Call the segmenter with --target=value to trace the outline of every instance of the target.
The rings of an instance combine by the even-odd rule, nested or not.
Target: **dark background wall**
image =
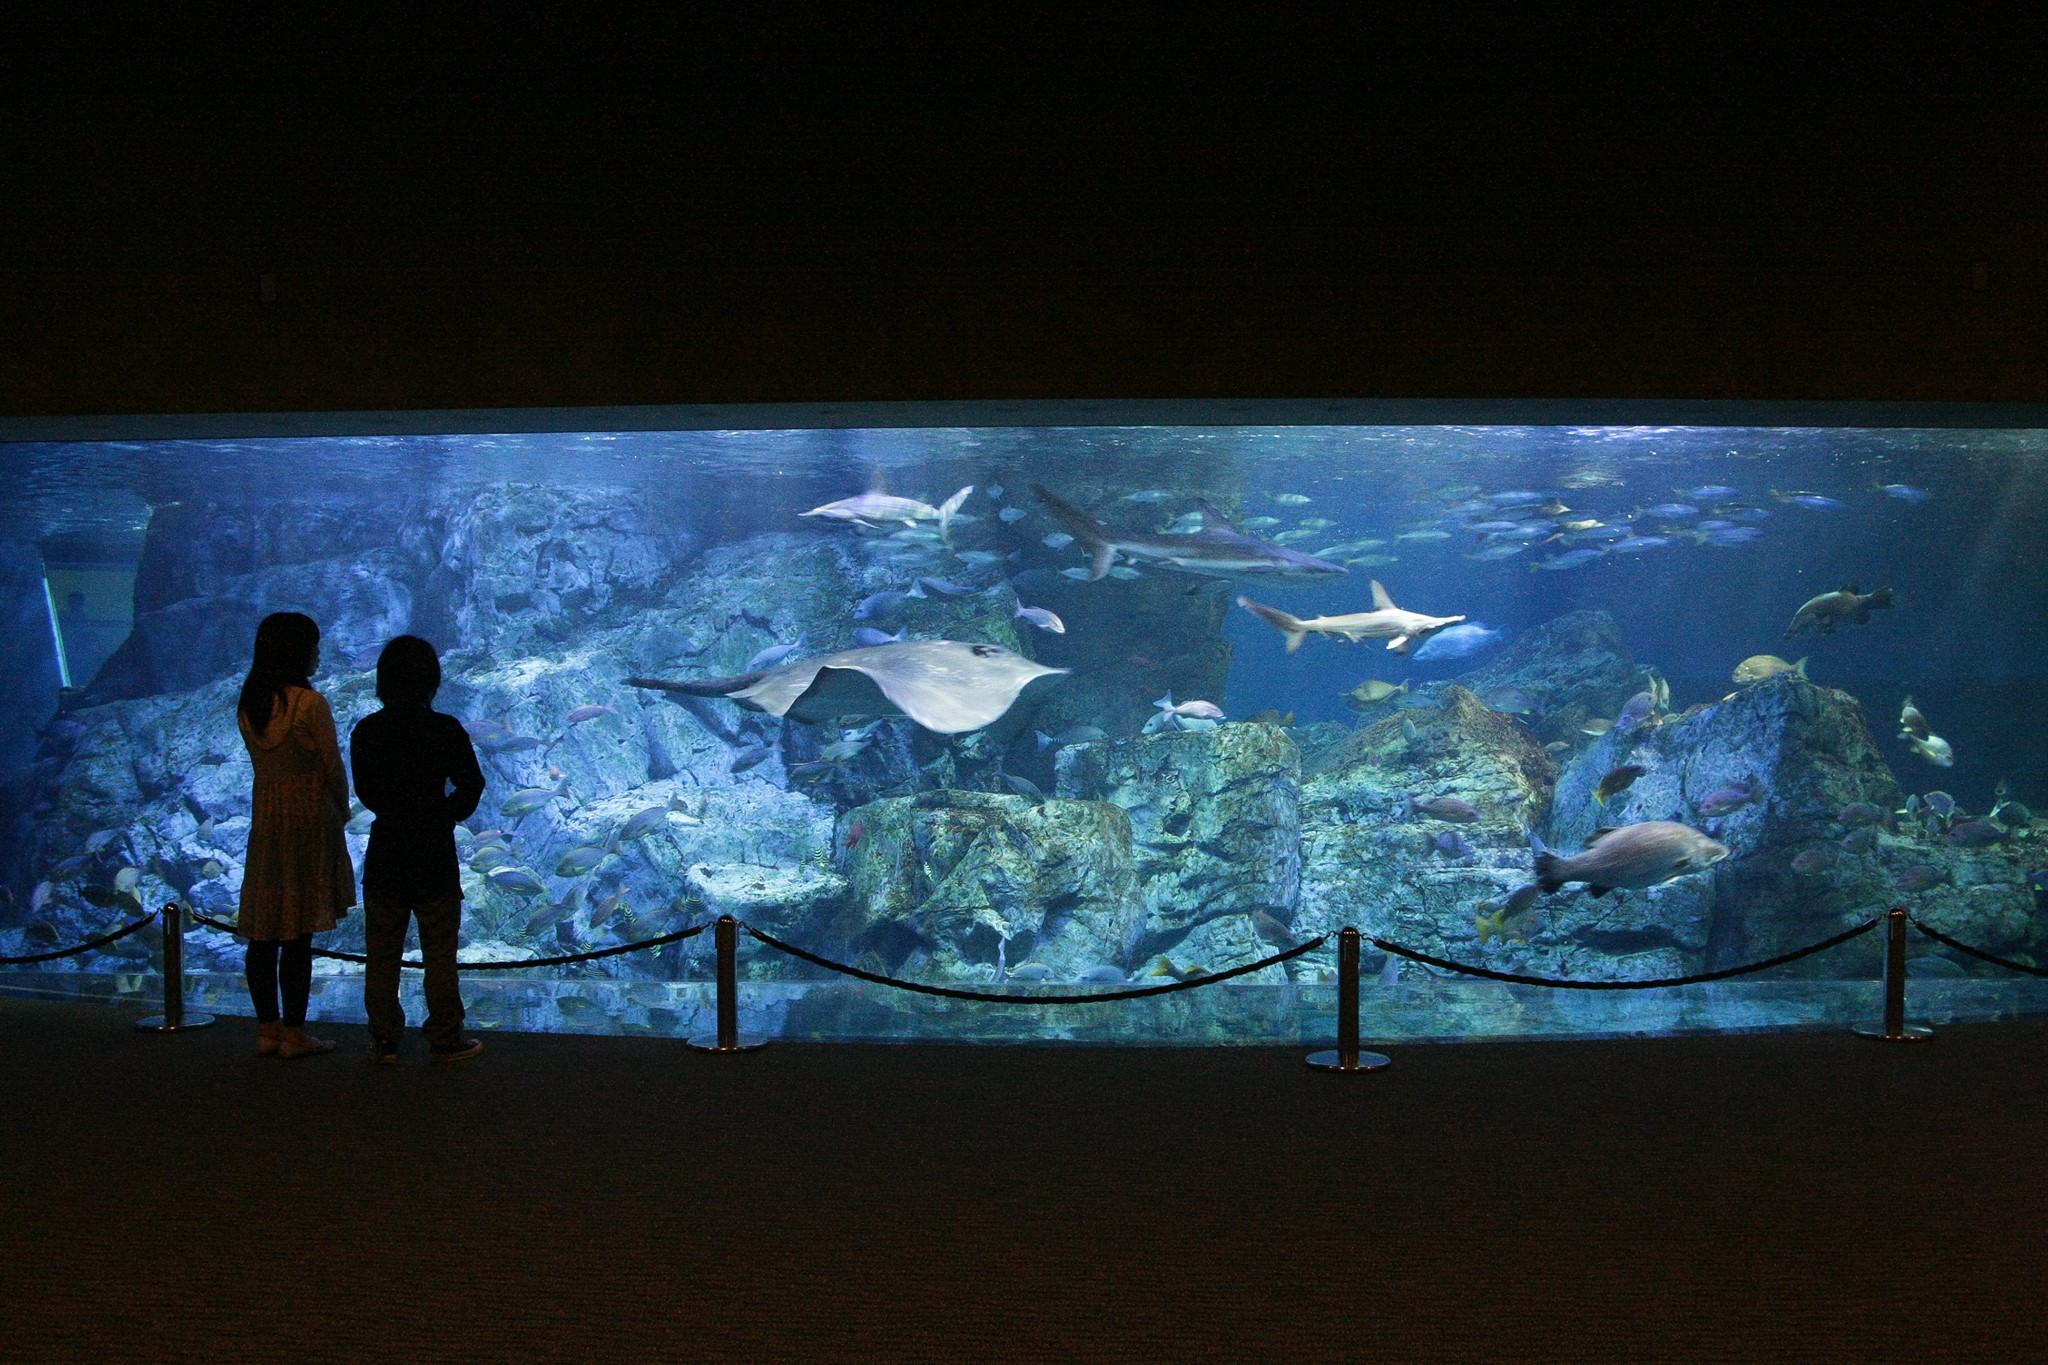
[[[622,21],[581,9],[292,7],[202,30],[174,7],[14,20],[0,52],[0,410],[12,414],[987,397],[1526,396],[2040,400],[2047,393],[2048,141],[2036,34],[1964,9],[1897,26],[1809,9],[1793,30],[1738,12],[1620,21],[1543,6],[1538,16],[1372,19],[1254,7],[961,26],[938,12],[856,22],[783,8],[738,21]]]

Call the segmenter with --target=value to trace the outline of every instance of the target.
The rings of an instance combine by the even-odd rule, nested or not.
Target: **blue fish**
[[[1001,484],[997,483],[988,485],[985,490],[987,495],[991,500],[1000,501],[1003,495],[1004,490]]]
[[[1006,506],[998,514],[998,519],[1005,523],[1013,523],[1023,518],[1026,514],[1024,509],[1013,506]]]
[[[1772,514],[1768,509],[1757,507],[1742,507],[1734,510],[1731,515],[1735,520],[1751,523],[1757,523],[1769,519]]]
[[[1505,641],[1510,633],[1504,628],[1490,629],[1480,622],[1468,622],[1449,627],[1433,635],[1414,651],[1411,658],[1421,661],[1462,658]]]
[[[857,647],[870,647],[903,642],[907,633],[907,627],[892,635],[873,628],[863,626],[855,629],[852,633],[852,643]]]
[[[1591,562],[1601,557],[1602,551],[1594,548],[1581,548],[1558,554],[1542,561],[1533,567],[1540,569],[1553,571],[1568,570]]]
[[[1735,546],[1750,543],[1759,537],[1760,533],[1755,527],[1730,527],[1716,529],[1707,533],[1704,537],[1707,543],[1722,546]]]
[[[1705,485],[1688,490],[1690,496],[1707,501],[1718,501],[1737,496],[1738,490],[1727,485]]]
[[[1689,518],[1697,515],[1698,509],[1692,505],[1680,503],[1663,503],[1644,509],[1644,515],[1667,519],[1678,519]]]
[[[1816,494],[1799,494],[1790,499],[1799,505],[1815,510],[1838,510],[1844,508],[1845,504],[1833,498]]]
[[[1911,503],[1921,503],[1929,500],[1932,496],[1927,490],[1906,484],[1881,485],[1881,491],[1894,498]]]
[[[1045,536],[1041,543],[1048,548],[1057,550],[1073,543],[1074,537],[1064,532],[1053,532]]]
[[[1664,547],[1672,543],[1670,538],[1661,536],[1630,536],[1610,546],[1611,552],[1619,554],[1629,554],[1644,553]]]

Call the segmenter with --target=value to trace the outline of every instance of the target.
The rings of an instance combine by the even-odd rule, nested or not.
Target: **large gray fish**
[[[941,538],[950,543],[950,528],[954,517],[974,489],[969,484],[936,508],[917,499],[901,497],[873,491],[825,504],[800,514],[805,517],[815,517],[846,522],[869,529],[879,529],[882,523],[898,522],[913,527],[922,521],[938,521]]]
[[[1587,837],[1582,853],[1563,859],[1536,844],[1535,861],[1536,881],[1546,895],[1573,881],[1587,882],[1590,894],[1597,898],[1612,889],[1649,887],[1710,866],[1730,855],[1728,847],[1689,827],[1671,821],[1646,821],[1616,828],[1602,826]]]
[[[1376,580],[1370,582],[1374,606],[1370,611],[1302,619],[1239,595],[1236,603],[1285,634],[1289,654],[1298,649],[1308,633],[1319,633],[1354,642],[1370,639],[1386,639],[1387,649],[1401,654],[1440,631],[1465,620],[1465,616],[1434,617],[1399,609],[1381,584]]]
[[[1043,666],[1001,646],[941,640],[904,642],[853,649],[731,677],[681,681],[633,677],[628,684],[686,695],[724,697],[746,708],[804,722],[831,722],[847,716],[906,716],[936,733],[962,733],[987,726],[1007,712],[1030,682],[1070,671]]]
[[[1203,529],[1187,534],[1156,535],[1116,532],[1081,509],[1034,484],[1037,495],[1089,556],[1088,582],[1102,579],[1118,557],[1216,577],[1338,575],[1348,572],[1343,566],[1243,534],[1210,504],[1203,502]]]
[[[1816,629],[1821,634],[1831,633],[1844,624],[1868,624],[1872,609],[1890,609],[1893,605],[1893,593],[1890,587],[1881,588],[1870,594],[1861,594],[1856,584],[1849,584],[1839,590],[1811,598],[1799,608],[1784,634],[1788,639]]]

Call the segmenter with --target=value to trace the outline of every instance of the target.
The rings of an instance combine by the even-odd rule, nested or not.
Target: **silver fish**
[[[567,794],[568,782],[564,776],[555,788],[532,788],[519,790],[504,799],[500,805],[500,813],[508,819],[519,819],[538,811],[554,800]]]
[[[803,647],[807,639],[807,632],[802,632],[794,642],[769,646],[756,653],[747,663],[744,671],[752,671],[770,668],[784,661]]]
[[[1066,629],[1060,617],[1049,609],[1019,605],[1014,611],[1013,616],[1022,619],[1043,630],[1058,634],[1064,634]]]

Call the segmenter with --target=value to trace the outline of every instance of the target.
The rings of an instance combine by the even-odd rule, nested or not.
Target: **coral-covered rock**
[[[1110,802],[1130,816],[1144,911],[1145,952],[1168,949],[1193,927],[1220,916],[1263,912],[1284,925],[1294,920],[1301,879],[1298,755],[1293,743],[1279,726],[1230,722],[1211,728],[1068,746],[1058,758],[1058,792],[1063,796]]]

